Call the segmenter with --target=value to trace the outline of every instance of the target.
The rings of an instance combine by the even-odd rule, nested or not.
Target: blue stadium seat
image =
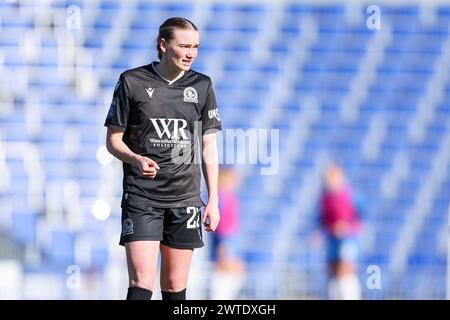
[[[75,236],[71,231],[63,229],[55,228],[50,231],[50,241],[49,245],[45,249],[44,254],[49,263],[50,264],[55,266],[66,267],[74,264],[75,260]]]
[[[26,212],[13,212],[12,217],[10,233],[13,240],[22,245],[26,245],[35,246],[37,238],[37,224],[39,217],[37,213],[30,211]],[[24,199],[26,196],[24,194]]]

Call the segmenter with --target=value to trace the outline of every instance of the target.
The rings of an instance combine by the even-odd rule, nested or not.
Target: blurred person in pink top
[[[214,264],[214,268],[210,294],[211,299],[216,300],[232,300],[238,297],[245,279],[245,263],[241,252],[240,229],[240,201],[237,194],[241,181],[239,174],[233,166],[221,165],[219,173],[219,206],[221,221],[215,233],[211,234],[211,257]]]
[[[327,259],[329,274],[329,298],[334,299],[357,300],[361,298],[361,290],[359,280],[357,276],[357,268],[359,253],[360,241],[359,237],[361,230],[362,224],[360,216],[361,207],[350,185],[347,181],[344,171],[338,164],[333,163],[327,167],[324,177],[324,186],[321,199],[320,223],[325,232],[327,243]]]

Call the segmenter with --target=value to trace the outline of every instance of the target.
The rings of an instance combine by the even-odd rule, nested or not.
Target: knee
[[[154,276],[153,276],[147,272],[141,272],[137,271],[131,276],[130,277],[130,287],[138,287],[143,288],[149,290],[153,290],[154,280]]]
[[[164,288],[160,289],[165,292],[176,293],[180,292],[186,289],[186,287],[185,285],[181,285],[175,286],[176,285],[172,286],[168,286]]]
[[[179,292],[185,289],[187,285],[186,280],[182,277],[177,277],[176,275],[172,275],[168,277],[167,277],[162,281],[161,285],[161,289],[162,291],[171,292]]]

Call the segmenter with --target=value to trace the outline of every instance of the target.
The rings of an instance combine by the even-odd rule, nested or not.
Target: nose
[[[186,57],[189,58],[195,58],[197,55],[197,49],[195,48],[188,48],[186,53]]]
[[[187,57],[190,58],[194,57],[193,52],[191,49],[189,49],[186,54]]]

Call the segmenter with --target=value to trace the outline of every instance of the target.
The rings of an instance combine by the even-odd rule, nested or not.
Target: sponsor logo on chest
[[[155,119],[150,119],[160,139],[166,138],[169,139],[180,139],[187,140],[188,138],[185,130],[187,127],[187,121],[183,119],[175,119],[157,118]],[[169,128],[173,127],[172,130]]]

